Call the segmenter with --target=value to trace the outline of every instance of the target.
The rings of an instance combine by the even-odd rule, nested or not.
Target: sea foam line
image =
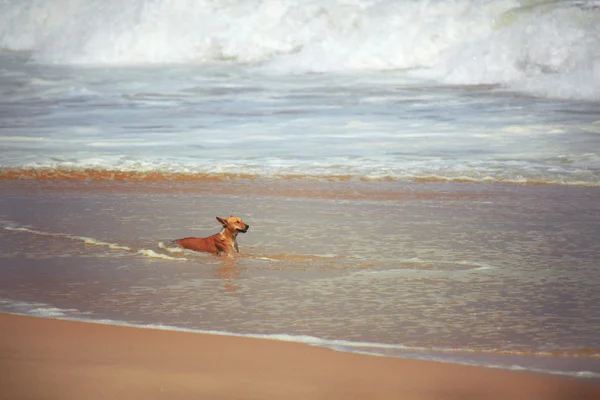
[[[490,351],[461,348],[410,346],[402,344],[357,341],[341,339],[328,339],[310,335],[304,335],[280,333],[242,333],[207,329],[189,328],[163,324],[147,324],[133,323],[121,320],[90,318],[84,316],[91,314],[87,312],[82,312],[76,309],[60,309],[44,303],[34,302],[16,302],[12,300],[0,298],[0,308],[8,307],[10,309],[2,311],[7,313],[53,319],[67,320],[91,323],[139,328],[224,336],[254,338],[307,344],[312,346],[323,347],[345,352],[360,352],[366,354],[378,356],[389,356],[380,351],[389,350],[396,350],[412,354],[413,352],[422,353],[418,358],[436,360],[440,357],[425,355],[438,353],[447,354],[494,354],[518,356],[549,357],[552,353],[545,352]],[[599,378],[600,374],[591,373]]]
[[[473,165],[470,171],[446,166],[428,169],[418,164],[392,167],[381,170],[375,167],[366,167],[367,163],[362,165],[348,166],[341,171],[338,167],[338,163],[323,164],[320,168],[304,165],[270,167],[250,165],[242,163],[222,165],[217,169],[211,166],[198,165],[166,164],[144,161],[134,163],[114,164],[108,159],[102,166],[88,164],[84,159],[76,163],[38,163],[21,166],[8,166],[0,167],[0,180],[76,181],[123,182],[207,182],[241,180],[253,180],[259,178],[286,181],[312,181],[323,182],[340,181],[372,182],[461,183],[493,183],[517,185],[549,185],[595,187],[600,187],[600,180],[594,170],[589,168],[576,168],[572,170],[565,170],[553,175],[545,175],[548,169],[528,171],[526,167],[513,171],[509,174],[490,171],[491,167]]]
[[[19,312],[1,311],[9,314],[22,315],[40,318],[53,319],[126,327],[211,335],[260,339],[296,343],[325,348],[336,351],[373,356],[423,360],[453,364],[467,365],[517,371],[525,371],[590,379],[600,379],[600,374],[592,371],[570,371],[546,369],[524,366],[516,364],[493,364],[477,361],[446,357],[434,354],[484,353],[481,351],[472,351],[466,349],[413,347],[400,344],[390,344],[354,341],[339,339],[326,339],[310,335],[300,335],[276,333],[272,334],[238,333],[226,331],[197,329],[158,324],[137,324],[118,320],[106,319],[91,319],[82,315],[90,313],[81,313],[74,309],[61,309],[49,306],[44,308],[42,303],[31,303],[31,309],[23,313],[24,303],[18,303]],[[12,305],[10,300],[0,298],[0,309]],[[392,350],[401,351],[401,354],[390,355],[386,350]],[[81,317],[71,317],[67,313],[79,313]],[[537,356],[544,356],[544,353]]]
[[[16,227],[4,226],[5,230],[29,233],[44,236],[59,237],[82,242],[85,244],[97,246],[106,247],[112,250],[119,250],[129,252],[134,252],[145,257],[179,261],[189,261],[185,258],[177,257],[172,257],[168,255],[161,254],[149,249],[141,249],[137,250],[130,247],[112,243],[105,242],[100,240],[88,237],[59,233],[46,232],[24,227]]]

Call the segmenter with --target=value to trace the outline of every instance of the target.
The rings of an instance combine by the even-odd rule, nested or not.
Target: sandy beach
[[[580,381],[549,376],[439,363],[343,353],[302,344],[256,339],[145,329],[2,314],[0,318],[0,383],[2,399],[216,399],[518,399],[600,399],[600,386]]]

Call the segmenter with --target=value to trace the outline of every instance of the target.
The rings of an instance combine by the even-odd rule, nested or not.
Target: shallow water
[[[46,2],[27,0],[0,3],[0,310],[36,315],[247,334],[261,334],[346,350],[556,372],[597,379],[600,373],[599,247],[600,111],[600,8],[597,1],[459,0],[421,1],[265,1],[77,0]],[[234,260],[162,248],[160,241],[192,235],[207,236],[220,229],[214,217],[236,214],[252,227],[240,240],[242,254]]]
[[[133,67],[112,69],[26,66],[19,62],[5,71],[3,90],[2,167],[1,176],[7,176],[6,168],[59,171],[65,173],[87,169],[160,174],[219,174],[281,177],[340,178],[379,180],[415,180],[600,185],[600,145],[598,103],[573,100],[533,99],[492,87],[444,87],[424,81],[408,81],[403,73],[381,73],[273,76],[234,66]]]
[[[198,183],[152,183],[2,182],[2,263],[0,287],[4,311],[57,308],[62,316],[250,334],[301,335],[349,342],[335,346],[352,351],[362,350],[358,343],[371,343],[377,353],[465,360],[472,362],[482,356],[490,365],[495,358],[519,365],[519,356],[528,368],[565,370],[591,376],[600,374],[598,267],[598,189],[467,184],[334,183],[240,180]],[[206,236],[219,230],[214,217],[236,214],[252,227],[239,240],[242,254],[234,259],[160,248],[159,241],[191,235]]]

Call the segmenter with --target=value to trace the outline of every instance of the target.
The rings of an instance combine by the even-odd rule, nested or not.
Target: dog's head
[[[244,224],[240,218],[234,216],[230,216],[230,217],[226,219],[218,217],[215,218],[222,224],[223,228],[230,231],[235,234],[240,233],[246,233],[250,225]]]

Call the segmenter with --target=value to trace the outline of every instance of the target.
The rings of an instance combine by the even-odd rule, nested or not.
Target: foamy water
[[[30,0],[3,4],[1,10],[0,46],[8,49],[32,51],[33,60],[46,64],[86,64],[203,63],[223,60],[251,65],[270,72],[282,73],[377,70],[408,70],[418,76],[440,82],[458,84],[507,84],[513,88],[544,95],[577,98],[598,98],[600,91],[598,48],[600,37],[600,3],[594,0],[570,1],[461,0],[423,1],[349,1],[323,0],[306,2],[250,0],[225,2],[170,0],[129,2],[90,0],[48,2]]]
[[[0,93],[3,99],[0,166],[13,168],[71,172],[86,169],[164,174],[210,174],[387,180],[425,180],[600,185],[599,52],[600,11],[595,1],[536,3],[501,0],[485,1],[337,1],[289,2],[237,1],[222,3],[190,1],[138,1],[126,2],[80,0],[60,2],[23,1],[0,4]]]

